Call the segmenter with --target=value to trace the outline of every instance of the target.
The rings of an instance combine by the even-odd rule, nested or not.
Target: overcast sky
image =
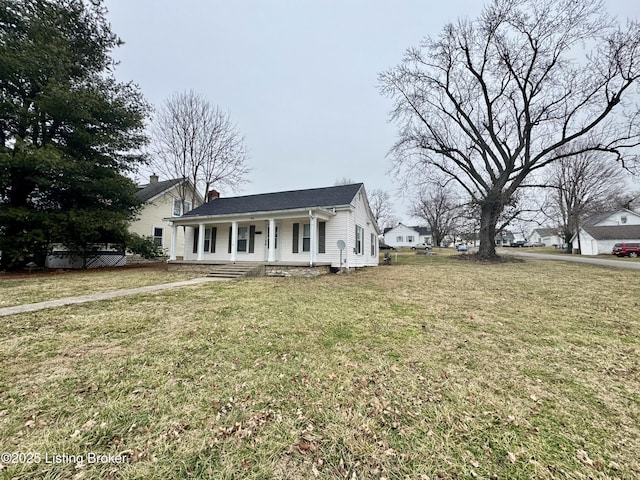
[[[386,156],[395,139],[395,126],[387,121],[391,102],[379,94],[377,74],[399,63],[407,47],[416,46],[425,35],[437,36],[445,24],[462,16],[477,17],[483,4],[479,0],[198,0],[105,0],[112,29],[126,43],[113,53],[120,63],[116,71],[118,80],[137,82],[149,103],[159,106],[172,94],[193,89],[227,112],[245,137],[250,153],[250,181],[239,194],[247,194],[330,186],[343,177],[364,183],[368,191],[379,188],[390,192],[398,219],[410,221],[406,203],[389,173],[390,161]],[[640,0],[604,0],[611,13],[624,17],[640,18]]]

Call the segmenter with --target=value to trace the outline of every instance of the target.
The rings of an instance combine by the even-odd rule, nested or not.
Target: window
[[[303,224],[303,229],[302,244],[303,242],[302,251],[305,252],[309,252],[310,250],[310,224]]]
[[[184,210],[183,212],[182,206],[183,202],[179,199],[174,199],[173,202],[173,216],[180,216],[185,213],[186,213],[192,209],[192,202],[184,200]]]
[[[414,236],[407,236],[406,239],[407,243],[413,243],[414,241]]]
[[[627,217],[626,215],[622,215],[620,221],[621,219],[621,224],[626,224],[627,222]]]
[[[375,234],[373,233],[371,233],[371,256],[375,256],[376,254],[376,249],[377,239]]]
[[[398,243],[402,243],[404,241],[403,236],[397,236],[396,238],[396,242]]]
[[[248,227],[238,227],[237,247],[237,251],[240,252],[246,252],[247,250],[248,231]]]
[[[203,251],[208,252],[215,253],[216,247],[217,227],[213,227],[209,228],[205,228],[204,241]],[[197,250],[199,238],[199,227],[194,227],[193,249],[193,253],[197,253]]]
[[[358,225],[356,225],[355,230],[355,249],[354,249],[356,254],[363,254],[363,248],[364,232],[363,228]]]
[[[161,246],[163,245],[163,228],[158,227],[154,227],[153,236],[153,240],[156,245]]]

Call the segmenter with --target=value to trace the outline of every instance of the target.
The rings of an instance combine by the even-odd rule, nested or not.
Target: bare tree
[[[353,184],[358,182],[353,181],[351,178],[347,177],[343,177],[339,179],[335,179],[334,186],[340,186]]]
[[[229,114],[214,106],[202,96],[192,91],[175,94],[166,100],[155,117],[152,125],[153,151],[152,166],[169,178],[187,178],[195,187],[197,192],[205,199],[210,190],[231,188],[234,192],[247,181],[245,177],[249,171],[247,164],[248,155],[244,138],[237,130],[236,125],[232,123]],[[190,190],[184,185],[180,195],[183,202],[189,200],[195,205],[197,201],[196,194],[189,198]]]
[[[446,238],[453,236],[457,233],[460,221],[463,214],[463,208],[458,197],[450,186],[439,184],[433,184],[429,186],[424,186],[418,195],[417,203],[412,207],[411,214],[426,221],[431,229],[434,245],[440,246]]]
[[[606,161],[593,152],[587,152],[572,158],[563,158],[551,165],[549,178],[547,182],[551,190],[550,197],[548,201],[550,207],[548,212],[556,222],[566,241],[568,250],[572,249],[569,240],[578,229],[583,218],[587,215],[610,208],[615,200],[625,189],[625,172],[620,165]]]
[[[369,204],[380,231],[383,231],[385,227],[389,227],[396,223],[396,219],[392,211],[392,204],[388,192],[378,189],[373,189],[368,196]]]
[[[421,171],[438,171],[456,181],[479,207],[480,231],[479,255],[484,258],[496,257],[494,239],[504,207],[512,204],[517,191],[526,186],[531,174],[554,162],[594,151],[607,160],[632,166],[638,158],[632,151],[640,144],[640,117],[635,86],[640,76],[640,26],[634,21],[621,28],[606,14],[601,0],[493,0],[475,21],[463,19],[446,26],[438,38],[425,38],[419,47],[408,50],[400,65],[380,75],[381,91],[395,100],[391,118],[399,124],[399,138],[393,148],[394,168],[398,174],[412,176]]]

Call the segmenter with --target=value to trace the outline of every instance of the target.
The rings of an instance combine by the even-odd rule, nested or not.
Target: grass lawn
[[[116,269],[72,271],[56,272],[44,274],[35,273],[27,275],[16,276],[0,274],[0,308],[86,294],[146,286],[183,280],[200,276],[183,272],[170,272],[154,267],[141,267]]]
[[[565,479],[640,478],[640,275],[636,272],[554,262],[531,261],[481,265],[438,252],[432,256],[399,253],[397,264],[344,275],[329,275],[313,279],[263,278],[224,282],[2,318],[0,342],[0,445],[4,451],[38,454],[39,463],[5,463],[0,466],[0,478],[166,479],[171,478],[252,479],[464,479],[468,478]],[[113,456],[96,464],[94,454]]]

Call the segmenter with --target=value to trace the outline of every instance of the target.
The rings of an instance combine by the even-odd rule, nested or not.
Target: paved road
[[[0,308],[0,317],[20,313],[37,311],[43,309],[90,302],[110,299],[142,293],[148,293],[173,288],[200,284],[213,281],[220,281],[225,279],[206,277],[203,277],[182,281],[155,285],[97,293],[58,299],[36,303]]]
[[[584,263],[594,265],[609,267],[640,270],[640,259],[633,261],[611,260],[593,257],[574,255],[548,254],[525,252],[516,249],[506,251],[506,250],[499,252],[504,255],[509,255],[546,260],[564,261],[569,262]]]

